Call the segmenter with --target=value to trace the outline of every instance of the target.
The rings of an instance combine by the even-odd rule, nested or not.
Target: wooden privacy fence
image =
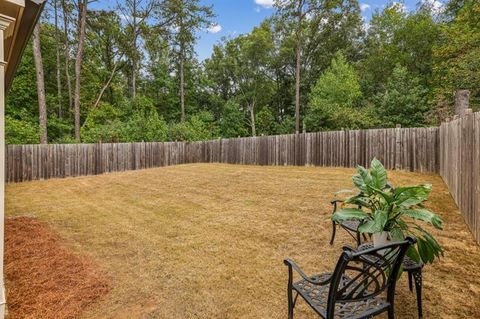
[[[180,142],[119,143],[111,144],[60,144],[38,145],[7,145],[6,166],[7,182],[15,182],[62,177],[89,175],[190,163],[221,163],[263,165],[332,166],[353,167],[357,164],[367,165],[374,156],[381,160],[387,168],[426,172],[438,172],[439,168],[438,154],[439,150],[439,139],[438,128],[397,128],[385,129],[340,131],[244,138],[224,139],[188,143]]]
[[[470,228],[476,239],[480,244],[480,113],[473,113],[467,112],[463,117],[455,119],[452,121],[442,123],[440,127],[440,174],[447,185],[456,203],[464,216],[466,222]]]

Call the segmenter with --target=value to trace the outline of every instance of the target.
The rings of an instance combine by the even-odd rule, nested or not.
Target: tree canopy
[[[406,11],[402,5],[394,2],[375,11],[368,22],[363,19],[358,0],[325,0],[291,1],[276,1],[274,14],[247,33],[225,38],[215,44],[208,59],[199,61],[195,52],[195,43],[201,31],[216,26],[215,7],[202,6],[198,0],[128,0],[111,9],[93,10],[85,0],[51,0],[44,12],[36,40],[27,47],[6,101],[6,143],[69,143],[78,140],[89,143],[110,142],[196,140],[258,135],[285,134],[300,131],[312,131],[402,126],[407,127],[435,125],[452,114],[455,89],[470,89],[473,110],[480,110],[480,3],[475,0],[450,0],[441,10],[422,1],[415,10]],[[43,69],[43,79],[36,76],[34,65]]]

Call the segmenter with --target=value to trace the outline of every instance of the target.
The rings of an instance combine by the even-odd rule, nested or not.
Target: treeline
[[[277,0],[275,13],[247,34],[222,39],[213,49],[212,57],[198,62],[194,49],[199,33],[215,26],[215,8],[202,6],[198,0],[125,0],[108,10],[91,10],[92,1],[51,0],[25,54],[7,98],[6,115],[6,137],[9,144],[39,143],[160,141],[171,140],[196,140],[243,136],[281,134],[308,131],[401,126],[408,127],[434,125],[452,113],[455,89],[471,89],[471,107],[478,109],[480,104],[480,3],[475,0],[452,0],[442,7],[437,0],[421,1],[415,10],[407,11],[401,3],[391,3],[381,10],[376,10],[368,24],[363,20],[358,0]]]

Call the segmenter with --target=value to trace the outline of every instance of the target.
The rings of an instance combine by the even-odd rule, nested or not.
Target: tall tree
[[[73,96],[71,84],[70,67],[70,56],[69,33],[69,16],[70,12],[69,5],[66,0],[61,0],[61,4],[63,13],[63,22],[64,42],[65,40],[64,47],[64,58],[65,62],[64,63],[66,80],[67,84],[69,106],[69,110],[71,110],[73,106]]]
[[[362,123],[363,116],[360,115],[361,109],[355,105],[362,96],[361,88],[359,82],[358,76],[352,65],[349,64],[342,53],[338,52],[332,61],[331,65],[319,78],[311,93],[310,97],[309,108],[305,118],[306,125],[309,131],[331,130],[345,128],[361,128],[367,123]]]
[[[196,33],[203,28],[211,26],[214,14],[211,6],[201,6],[199,0],[165,0],[162,7],[162,11],[164,16],[164,20],[170,22],[171,38],[172,44],[174,48],[178,67],[180,107],[181,115],[181,122],[185,121],[185,63],[193,54],[193,48],[197,38]]]
[[[103,96],[112,83],[119,70],[124,66],[125,62],[123,59],[125,52],[129,48],[128,41],[125,36],[125,31],[120,21],[120,17],[113,11],[95,11],[90,14],[90,18],[87,22],[89,34],[88,43],[97,59],[94,60],[95,65],[101,64],[103,66],[96,72],[101,78],[102,86],[94,103],[92,109],[95,109],[99,104]],[[111,95],[109,103],[113,104]]]
[[[429,109],[427,101],[427,95],[428,91],[422,84],[420,79],[406,69],[407,68],[397,64],[394,69],[391,76],[385,84],[386,88],[384,93],[380,93],[376,96],[378,109],[384,126],[392,127],[399,123],[404,127],[420,127],[425,125],[426,121],[425,117]]]
[[[33,34],[33,53],[35,65],[36,74],[37,92],[38,100],[39,116],[40,138],[40,143],[44,144],[48,143],[47,130],[47,110],[45,92],[44,71],[43,67],[43,63],[41,51],[40,30],[40,25],[41,24],[37,23],[34,29]]]
[[[441,107],[443,99],[450,107],[450,113],[452,109],[454,97],[453,94],[457,89],[468,89],[472,92],[470,96],[471,102],[471,106],[475,111],[480,110],[480,75],[479,71],[480,67],[480,2],[473,0],[459,0],[450,2],[449,10],[446,13],[450,16],[451,20],[441,27],[441,35],[433,49],[434,66],[433,68],[434,78],[433,85],[435,97],[434,98],[435,108],[438,109],[438,121],[442,120],[449,115]]]
[[[78,3],[79,16],[78,21],[78,45],[76,58],[75,63],[75,84],[74,107],[75,138],[76,142],[80,142],[81,138],[80,133],[80,124],[81,90],[81,74],[83,58],[84,47],[86,26],[87,14],[87,10],[88,0],[79,0]]]
[[[291,20],[295,31],[295,53],[296,57],[295,68],[295,130],[297,134],[300,132],[300,107],[301,95],[300,97],[302,58],[302,51],[303,39],[302,32],[305,19],[319,7],[319,0],[276,0],[275,5],[279,10],[280,14],[287,20]]]
[[[62,92],[61,71],[60,50],[59,27],[58,18],[59,14],[58,13],[58,0],[53,0],[54,14],[54,29],[55,27],[54,36],[55,40],[56,58],[56,69],[57,91],[58,116],[60,119],[62,116]]]
[[[139,63],[141,56],[140,52],[138,49],[138,43],[141,33],[142,27],[150,15],[150,14],[154,8],[156,2],[153,0],[127,0],[120,2],[117,1],[117,7],[124,17],[131,39],[129,49],[129,55],[131,62],[131,94],[133,99],[135,99],[137,92],[137,78],[140,67]]]
[[[274,49],[273,34],[270,23],[264,22],[261,26],[257,27],[249,34],[242,35],[223,44],[217,46],[213,55],[206,63],[208,75],[217,79],[220,92],[225,91],[226,97],[231,97],[231,101],[227,101],[228,109],[223,110],[233,114],[232,109],[236,104],[233,100],[234,98],[244,111],[251,130],[251,136],[257,136],[256,111],[268,106],[273,95],[274,85],[272,78],[271,66]]]

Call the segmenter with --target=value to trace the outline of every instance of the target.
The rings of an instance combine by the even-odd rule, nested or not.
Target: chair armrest
[[[344,200],[336,199],[337,200],[333,200],[330,202],[332,205],[336,205],[335,204],[344,202]]]
[[[289,274],[292,274],[291,270],[293,269],[306,281],[312,284],[317,285],[325,285],[330,283],[331,279],[331,277],[330,277],[325,280],[320,281],[311,279],[311,278],[307,276],[295,262],[289,259],[284,259],[284,264],[288,266],[290,271],[289,270]]]
[[[351,247],[352,246],[343,246],[342,249],[344,251],[356,252],[357,251],[356,249]]]
[[[332,214],[336,212],[337,210],[337,205],[338,203],[342,203],[345,201],[338,199],[334,200],[333,199],[330,203],[332,204],[333,208]]]

